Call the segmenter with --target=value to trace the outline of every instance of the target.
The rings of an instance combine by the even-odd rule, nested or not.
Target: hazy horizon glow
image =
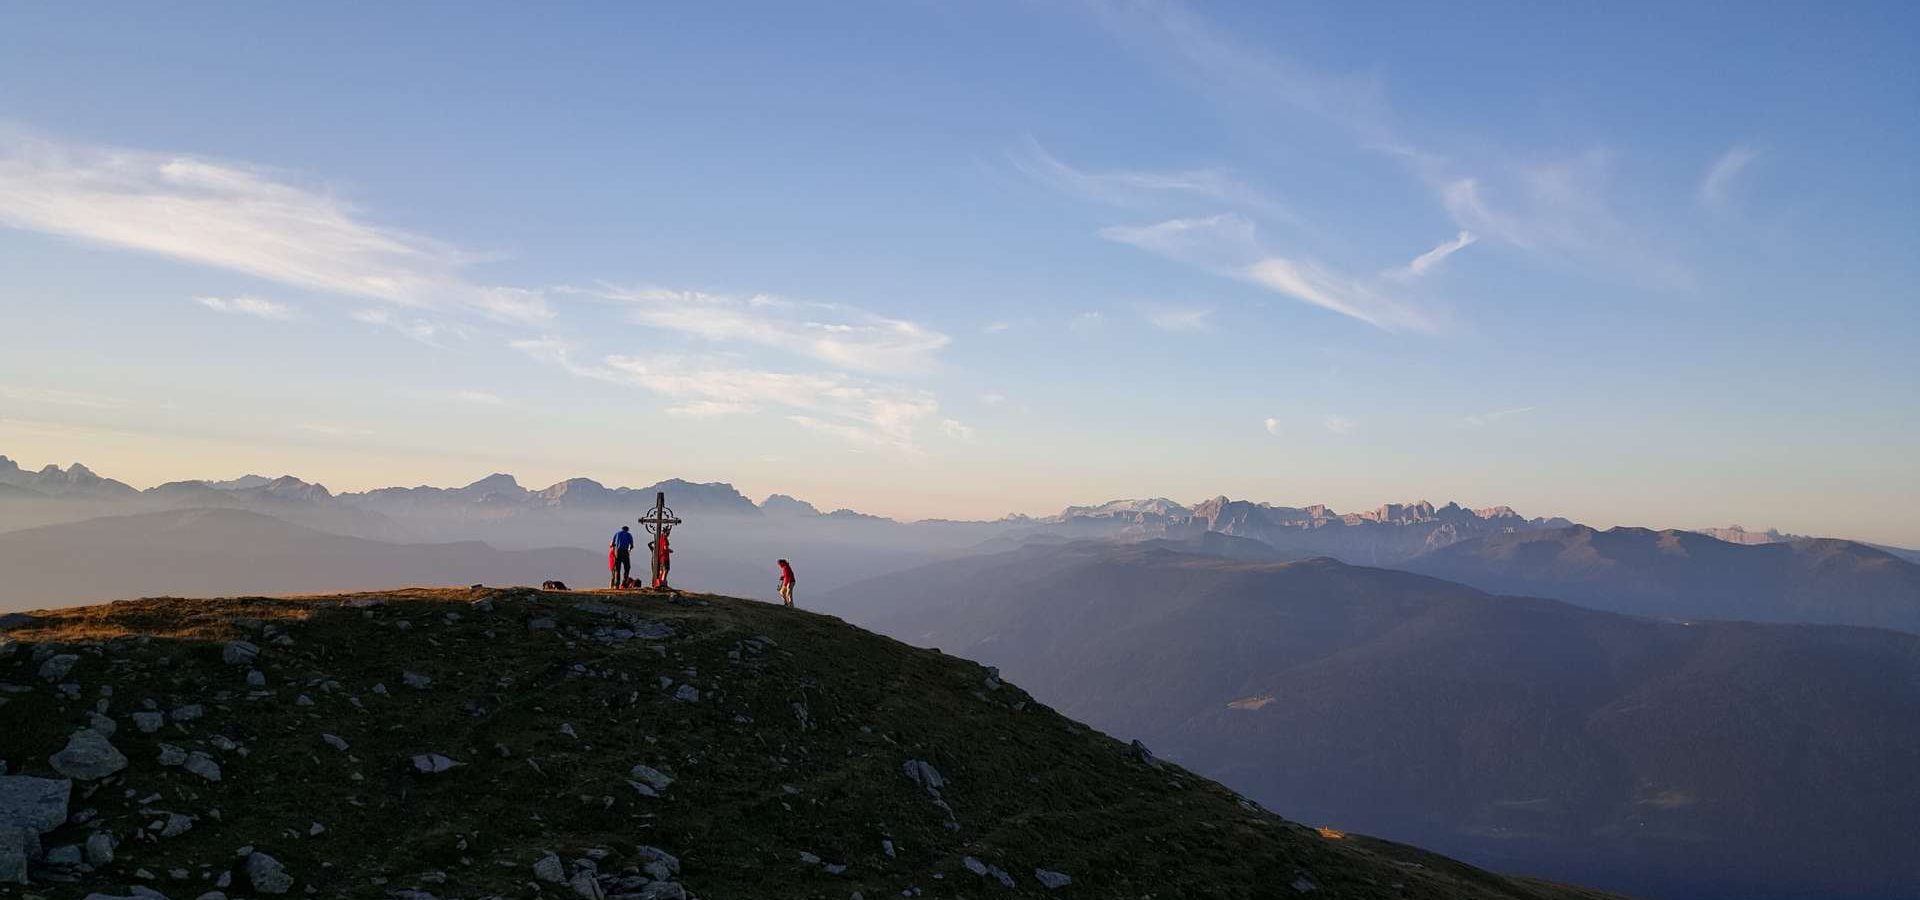
[[[1917,12],[1905,4],[1744,11],[1597,9],[1517,9],[1465,18],[1443,9],[1099,4],[763,8],[745,30],[737,13],[690,8],[530,10],[411,6],[371,14],[329,9],[12,8],[1,16],[0,233],[0,452],[30,466],[77,461],[139,487],[173,479],[295,474],[337,490],[466,482],[502,470],[535,487],[577,475],[632,486],[678,476],[902,518],[992,518],[1125,497],[1240,498],[1354,510],[1422,498],[1614,525],[1767,528],[1920,546],[1920,245]]]

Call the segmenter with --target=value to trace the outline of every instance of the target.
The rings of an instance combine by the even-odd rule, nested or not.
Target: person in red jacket
[[[790,608],[794,605],[792,596],[795,579],[793,570],[787,559],[778,559],[777,563],[779,570],[779,581],[778,590],[785,606]]]

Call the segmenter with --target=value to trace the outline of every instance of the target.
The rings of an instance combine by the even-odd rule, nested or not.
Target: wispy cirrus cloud
[[[448,331],[443,325],[423,318],[399,315],[390,310],[382,308],[368,308],[349,313],[351,318],[362,323],[392,329],[413,340],[429,346],[444,349],[448,346],[439,339]]]
[[[1539,407],[1533,406],[1526,406],[1492,411],[1463,417],[1460,422],[1466,426],[1478,428],[1493,424],[1505,419],[1535,411]]]
[[[1322,424],[1327,431],[1337,435],[1346,435],[1352,433],[1358,426],[1358,421],[1338,414],[1329,414],[1324,416]]]
[[[1079,168],[1058,159],[1029,134],[1010,158],[1014,167],[1027,176],[1063,193],[1116,206],[1143,206],[1175,198],[1197,198],[1242,208],[1271,219],[1293,221],[1298,218],[1284,205],[1219,167],[1161,171],[1119,169],[1102,171]]]
[[[1214,312],[1211,308],[1190,306],[1164,306],[1148,305],[1141,310],[1143,318],[1152,326],[1162,330],[1176,332],[1197,332],[1209,330],[1211,324],[1211,318]]]
[[[308,422],[296,424],[296,430],[310,434],[334,438],[365,436],[372,435],[373,430],[362,427],[330,423]]]
[[[510,323],[541,323],[554,315],[541,293],[474,283],[461,271],[478,258],[441,242],[369,221],[362,211],[326,192],[302,186],[275,170],[187,155],[61,142],[11,129],[0,129],[0,225],[149,253],[246,274],[301,289],[404,306],[455,309]]]
[[[244,295],[230,298],[203,296],[193,298],[195,303],[213,311],[224,314],[249,316],[269,320],[287,321],[296,317],[297,312],[292,306],[265,299]]]
[[[1408,200],[1410,208],[1440,206],[1462,230],[1619,281],[1663,289],[1684,289],[1694,282],[1692,268],[1679,259],[1656,232],[1661,219],[1624,215],[1611,153],[1602,148],[1567,154],[1544,154],[1469,135],[1465,139],[1416,127],[1393,107],[1385,81],[1373,74],[1348,74],[1317,69],[1220,28],[1190,6],[1153,3],[1100,7],[1098,16],[1122,38],[1221,103],[1221,107],[1251,127],[1314,131],[1350,140],[1356,150],[1398,162],[1411,174],[1425,195]]]
[[[1440,243],[1430,250],[1416,257],[1404,266],[1387,272],[1386,277],[1401,281],[1410,281],[1425,275],[1437,267],[1449,257],[1475,243],[1478,239],[1470,231],[1462,230],[1454,239]]]
[[[1723,210],[1728,206],[1733,185],[1759,155],[1755,149],[1744,145],[1737,145],[1730,148],[1715,159],[1706,171],[1697,190],[1697,197],[1700,203],[1709,209],[1717,211]]]
[[[897,374],[926,372],[935,367],[937,353],[951,343],[949,336],[919,323],[880,315],[841,304],[794,300],[767,294],[733,295],[650,287],[632,288],[602,287],[585,293],[626,305],[634,322],[718,342],[737,341],[806,356],[837,367],[864,372]]]
[[[1109,227],[1100,232],[1102,237],[1230,277],[1345,315],[1382,329],[1430,331],[1439,327],[1433,314],[1400,295],[1400,289],[1385,278],[1361,278],[1345,275],[1316,261],[1269,254],[1260,245],[1254,224],[1243,216],[1230,213],[1201,218],[1176,219],[1142,227]]]
[[[570,343],[555,337],[511,341],[509,346],[531,357],[560,367],[576,376],[632,386],[655,394],[669,401],[667,413],[681,417],[702,418],[773,412],[804,428],[862,445],[917,452],[916,429],[938,412],[938,403],[930,392],[881,384],[839,373],[797,373],[718,365],[681,357],[667,356],[645,359],[622,355],[606,355],[595,361],[585,361]]]
[[[15,402],[38,405],[100,410],[110,410],[125,407],[129,402],[126,398],[60,389],[38,388],[0,385],[0,397]]]

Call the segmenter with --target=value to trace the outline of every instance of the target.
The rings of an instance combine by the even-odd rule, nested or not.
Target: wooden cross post
[[[650,542],[652,560],[651,569],[651,586],[655,589],[666,590],[671,551],[669,537],[672,527],[683,522],[666,505],[664,492],[658,492],[655,507],[638,520],[648,534],[654,536]]]

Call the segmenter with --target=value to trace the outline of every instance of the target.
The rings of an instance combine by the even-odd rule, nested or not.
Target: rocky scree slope
[[[284,599],[142,600],[0,618],[0,897],[468,897],[698,898],[915,896],[1597,898],[1596,893],[1492,875],[1412,848],[1293,825],[1210,782],[1058,715],[982,666],[861,631],[829,617],[721,597],[423,589],[398,592]]]

